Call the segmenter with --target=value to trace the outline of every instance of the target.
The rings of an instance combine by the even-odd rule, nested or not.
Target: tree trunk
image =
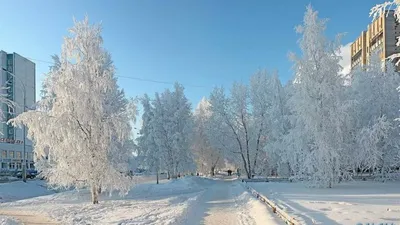
[[[248,167],[249,174],[250,178],[249,179],[253,178],[252,177],[252,172],[251,167],[250,156],[249,149],[247,149],[247,153]]]
[[[218,157],[214,164],[211,166],[211,175],[214,176],[215,176],[215,169],[218,162],[220,158],[221,157]]]
[[[171,176],[170,178],[170,173],[171,172],[167,171],[167,179],[170,180]]]
[[[91,193],[92,199],[93,204],[97,204],[99,203],[98,198],[98,189],[94,184],[91,189]]]
[[[250,173],[252,173],[251,166],[249,145],[249,135],[247,130],[247,126],[244,118],[244,114],[242,113],[241,115],[242,125],[244,129],[245,133],[246,143],[246,151],[247,157],[248,173],[249,173],[248,176],[250,180],[252,178],[252,174]]]
[[[177,179],[178,177],[178,172],[179,174],[178,169],[178,162],[174,163],[174,169],[173,178]]]
[[[260,140],[262,135],[261,135],[263,130],[262,127],[263,129],[264,113],[262,113],[262,120],[259,131],[257,136],[257,140],[255,156],[254,161],[253,168],[253,172],[255,175],[255,169],[257,165],[258,154],[260,149]]]
[[[237,142],[239,146],[240,152],[240,154],[242,158],[244,166],[244,168],[246,172],[248,179],[251,179],[251,174],[250,176],[251,171],[248,171],[247,164],[244,154],[244,150],[243,149],[242,144],[238,135],[234,128],[227,118],[225,116],[225,120],[226,118],[227,123],[231,129],[236,138]],[[250,164],[250,161],[249,162]]]
[[[156,177],[156,184],[159,184],[159,172],[157,170]]]
[[[215,176],[215,167],[211,167],[211,176]]]
[[[98,189],[98,194],[100,195],[102,192],[102,188],[100,186]]]
[[[245,171],[248,179],[251,179],[251,171],[248,171],[247,164],[246,160],[243,153],[241,155],[243,162]]]

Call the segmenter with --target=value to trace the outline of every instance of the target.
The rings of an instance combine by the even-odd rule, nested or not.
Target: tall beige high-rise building
[[[368,64],[370,56],[375,52],[379,52],[380,57],[383,60],[395,53],[400,53],[400,47],[396,46],[397,41],[396,37],[400,36],[400,25],[395,18],[393,10],[388,10],[383,14],[379,17],[374,20],[371,24],[369,24],[366,31],[362,31],[360,36],[352,43],[351,48],[351,68],[353,69]],[[399,70],[399,67],[396,69]]]
[[[23,129],[14,127],[10,124],[4,122],[20,114],[26,110],[32,108],[36,101],[35,97],[36,87],[35,83],[36,73],[36,67],[34,63],[22,56],[16,53],[9,53],[0,50],[0,88],[1,86],[0,93],[4,95],[8,100],[15,102],[16,106],[12,108],[3,103],[0,103],[0,108],[3,112],[0,115],[0,171],[21,170],[24,164],[24,159],[26,164],[26,168],[34,168],[32,147],[32,143],[26,136],[26,132],[24,133]]]

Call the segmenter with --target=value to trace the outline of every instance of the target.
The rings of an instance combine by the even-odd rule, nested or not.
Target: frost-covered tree
[[[192,148],[196,162],[197,166],[197,170],[205,174],[210,173],[213,177],[215,174],[215,169],[224,167],[224,153],[223,148],[217,145],[212,145],[209,139],[213,139],[215,137],[211,137],[215,134],[216,129],[214,129],[215,123],[210,122],[211,113],[209,108],[210,104],[206,98],[202,98],[194,112],[194,124],[193,133]]]
[[[227,153],[225,154],[237,154],[242,163],[242,166],[249,180],[252,176],[252,162],[251,158],[252,152],[250,140],[251,136],[250,132],[251,114],[249,110],[249,94],[247,86],[238,83],[234,83],[231,90],[231,94],[230,98],[226,97],[222,88],[215,88],[210,96],[210,108],[212,115],[211,121],[215,121],[215,125],[219,124],[219,129],[218,140],[214,140],[211,142],[219,144]]]
[[[253,143],[254,151],[252,159],[250,162],[252,170],[252,174],[256,174],[256,168],[260,166],[260,159],[266,143],[267,135],[267,129],[272,121],[268,121],[268,110],[274,106],[272,102],[267,100],[274,95],[273,89],[265,88],[269,86],[268,85],[269,80],[267,75],[265,71],[260,71],[254,75],[250,79],[250,87],[249,100],[251,104],[252,108],[252,116],[250,134],[255,140]]]
[[[141,101],[143,108],[142,122],[142,126],[140,130],[140,135],[137,139],[138,155],[142,160],[141,164],[153,172],[156,172],[156,179],[157,177],[156,183],[159,184],[159,173],[161,169],[162,161],[162,157],[161,150],[155,141],[154,130],[154,110],[149,97],[146,93]]]
[[[382,4],[377,5],[371,9],[370,14],[374,19],[378,16],[384,14],[388,15],[389,11],[385,11],[388,9],[394,8],[394,15],[397,23],[400,23],[400,0],[391,0],[393,1],[388,1]],[[398,162],[399,157],[397,148],[398,148],[398,144],[393,144],[393,145],[390,150],[392,150],[391,154],[386,153],[385,158],[392,162]],[[398,53],[392,55],[388,57],[388,59],[395,63],[396,67],[400,65],[400,54]],[[398,163],[394,163],[384,162],[385,166],[390,165],[390,167],[398,167]],[[381,170],[383,176],[388,173],[388,170],[387,170],[383,168]],[[400,47],[400,37],[398,36],[396,37],[397,41],[396,45]],[[393,73],[393,68],[392,70],[389,65],[388,71],[389,73]],[[387,102],[387,104],[395,103],[399,102],[397,101],[399,100],[392,102]],[[397,86],[397,90],[400,91],[400,86]],[[399,121],[400,119],[398,118],[395,120]],[[398,132],[398,128],[394,130],[396,130],[396,132]],[[378,122],[382,121],[382,119],[381,118]],[[399,85],[397,84],[399,83],[395,82],[393,83]],[[396,105],[398,104],[394,104],[392,105]],[[387,117],[390,118],[390,116]]]
[[[250,78],[250,100],[252,108],[252,131],[252,143],[255,149],[252,166],[254,174],[260,174],[269,175],[272,173],[277,174],[278,164],[280,163],[281,145],[280,145],[283,131],[284,99],[284,95],[283,88],[276,72],[270,76],[266,71],[260,71]]]
[[[395,125],[394,121],[397,117],[400,104],[398,93],[396,89],[400,84],[400,77],[392,63],[388,62],[383,71],[382,62],[377,53],[371,56],[370,64],[366,66],[365,70],[361,70],[355,71],[352,75],[352,84],[349,96],[353,101],[352,112],[352,134],[355,138],[352,148],[357,150],[353,155],[355,169],[359,170],[362,172],[366,170],[380,172],[381,178],[387,177],[391,170],[399,166],[398,156],[399,148],[398,138],[396,137],[400,131]]]
[[[339,180],[340,174],[340,162],[339,153],[341,149],[341,137],[342,135],[339,123],[340,113],[339,114],[340,102],[338,96],[340,92],[340,86],[342,82],[338,75],[341,69],[339,62],[340,57],[336,55],[338,49],[338,45],[330,41],[323,35],[326,28],[326,21],[318,18],[318,13],[308,6],[304,18],[303,25],[298,27],[297,30],[302,36],[299,42],[302,53],[300,58],[293,55],[291,57],[295,64],[294,94],[289,101],[291,105],[296,121],[295,130],[291,132],[293,145],[289,154],[293,157],[297,157],[296,162],[293,166],[297,178],[309,180],[314,185],[324,187],[330,187]]]
[[[160,95],[156,93],[156,97],[153,103],[154,112],[153,129],[154,140],[160,151],[161,157],[163,161],[163,167],[168,171],[168,177],[176,178],[180,173],[191,172],[195,170],[193,158],[190,148],[190,140],[192,129],[192,118],[191,107],[187,99],[184,94],[184,88],[176,82],[173,93],[168,89]]]
[[[54,62],[54,64],[50,66],[50,70],[46,75],[42,84],[42,88],[40,93],[41,97],[41,99],[38,104],[38,110],[42,111],[46,111],[50,110],[53,105],[53,103],[55,99],[55,95],[53,90],[52,90],[54,79],[58,72],[61,66],[61,64],[59,56],[53,54],[52,58]]]
[[[210,120],[214,126],[214,132],[210,132],[212,146],[217,146],[224,150],[226,158],[232,162],[241,163],[241,167],[249,178],[256,174],[267,173],[266,166],[274,160],[272,152],[279,153],[270,147],[266,153],[265,145],[269,142],[278,142],[279,135],[282,124],[281,116],[283,108],[282,107],[283,96],[281,84],[277,76],[271,76],[265,71],[260,71],[251,77],[249,86],[238,83],[234,83],[231,89],[230,96],[226,96],[222,88],[217,88],[210,94],[210,106],[211,116]]]
[[[128,192],[132,184],[131,179],[126,176],[131,150],[125,144],[130,141],[131,131],[130,121],[135,118],[133,105],[126,98],[123,91],[118,88],[113,64],[110,55],[103,47],[103,40],[101,36],[101,25],[90,25],[87,16],[82,22],[74,21],[74,26],[69,31],[70,35],[64,38],[59,63],[51,72],[51,80],[48,84],[48,89],[52,95],[51,107],[41,111],[30,111],[20,115],[11,122],[15,124],[25,124],[28,128],[29,136],[34,142],[34,151],[39,152],[48,149],[48,159],[38,161],[37,167],[47,179],[50,185],[66,188],[70,187],[83,188],[90,187],[93,203],[98,204],[98,196],[101,189],[106,191],[119,190],[121,194]]]

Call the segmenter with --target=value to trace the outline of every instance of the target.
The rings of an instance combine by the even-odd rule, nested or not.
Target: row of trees
[[[158,94],[153,101],[146,96],[143,100],[144,111],[142,132],[138,142],[139,154],[148,160],[146,165],[150,168],[156,163],[155,171],[166,170],[171,172],[191,170],[190,163],[196,163],[198,171],[214,173],[215,167],[222,167],[229,162],[241,168],[249,179],[254,175],[278,175],[309,182],[311,186],[330,187],[344,179],[349,179],[360,173],[368,171],[377,175],[382,179],[392,178],[393,173],[400,165],[399,129],[395,121],[400,107],[399,95],[396,89],[400,84],[400,78],[391,62],[383,66],[378,54],[372,56],[369,65],[363,69],[355,70],[347,76],[340,76],[339,37],[332,42],[325,36],[326,20],[319,19],[316,11],[308,7],[304,17],[304,24],[296,28],[301,36],[299,42],[302,56],[291,55],[294,65],[295,78],[283,87],[276,73],[260,71],[251,77],[249,84],[234,83],[227,94],[223,88],[215,88],[208,99],[204,98],[191,116],[188,104],[173,105],[180,98],[160,104]],[[179,136],[186,143],[172,146],[184,146],[179,156],[185,159],[180,169],[173,170],[173,163],[161,165],[158,161],[167,162],[166,157],[171,150],[168,143],[174,138],[166,138],[167,134]],[[184,116],[177,117],[186,124],[185,128],[177,129],[170,125],[176,114],[169,113],[167,117],[153,113],[159,108],[181,112],[183,106],[187,107]],[[167,90],[162,96],[175,96]],[[166,136],[156,135],[157,132],[165,132]]]

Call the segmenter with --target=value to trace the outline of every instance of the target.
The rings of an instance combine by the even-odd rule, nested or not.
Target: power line
[[[45,63],[49,64],[54,65],[54,62],[50,62],[48,61],[35,59],[27,57],[24,57],[32,61],[41,62],[41,63]]]
[[[141,81],[148,82],[157,83],[173,85],[176,83],[174,82],[169,82],[156,80],[150,79],[141,78],[135,77],[131,77],[119,75],[115,75],[118,77],[129,79]],[[209,87],[197,85],[184,84],[184,86],[190,87],[201,88],[209,88]]]
[[[146,82],[156,83],[163,84],[173,85],[176,83],[174,82],[162,81],[158,80],[143,78],[138,77],[134,77],[119,75],[114,75],[117,77],[128,79],[129,79]],[[28,59],[32,61],[34,61],[54,65],[54,62],[44,61],[46,60],[32,59],[34,58],[25,57]],[[210,88],[210,87],[198,85],[186,84],[182,84],[186,87],[203,88]]]

